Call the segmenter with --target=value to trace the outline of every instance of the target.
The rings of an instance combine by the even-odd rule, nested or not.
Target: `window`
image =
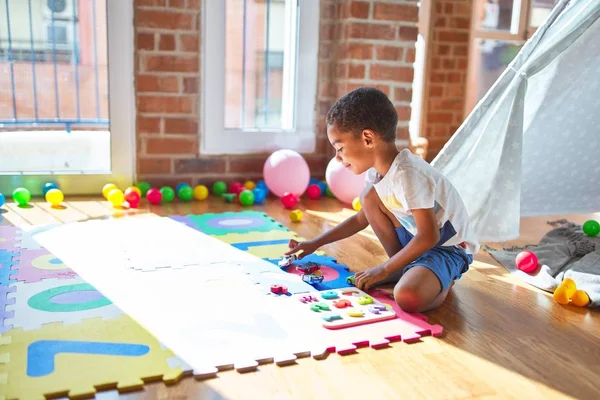
[[[559,0],[475,0],[473,7],[473,20],[471,32],[471,46],[469,60],[469,76],[467,89],[466,114],[470,112],[479,100],[483,97],[512,61],[525,42],[546,19]]]
[[[319,5],[317,0],[225,0],[204,2],[204,39],[202,99],[202,114],[203,128],[201,144],[202,154],[231,154],[256,153],[275,150],[283,147],[303,152],[313,152],[315,147],[315,107],[316,101]]]

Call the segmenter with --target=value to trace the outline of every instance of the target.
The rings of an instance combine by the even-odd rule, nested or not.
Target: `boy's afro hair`
[[[396,138],[396,129],[398,121],[398,115],[394,106],[385,93],[378,89],[373,87],[361,87],[351,91],[340,98],[335,102],[328,112],[326,118],[326,124],[335,126],[342,132],[349,132],[359,136],[364,129],[369,129],[380,135],[387,142],[393,142]]]

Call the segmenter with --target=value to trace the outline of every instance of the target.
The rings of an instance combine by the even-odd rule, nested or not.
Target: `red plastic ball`
[[[230,184],[228,192],[231,193],[233,193],[237,195],[242,192],[245,188],[241,182],[234,182]]]
[[[322,194],[321,188],[319,185],[315,184],[310,184],[312,185],[309,185],[306,191],[307,196],[312,200],[316,200],[320,198]]]
[[[528,250],[524,250],[519,253],[516,257],[516,264],[519,269],[527,273],[533,272],[537,267],[539,262],[537,256],[532,252]]]
[[[129,203],[130,207],[135,208],[137,208],[139,204],[140,200],[140,195],[135,191],[130,191],[125,194],[125,200]]]
[[[281,198],[282,203],[285,208],[290,209],[294,207],[298,201],[299,200],[297,196],[296,195],[292,193],[286,192]]]
[[[159,189],[155,188],[151,188],[146,194],[147,199],[151,204],[156,205],[160,204],[162,201],[162,194]]]

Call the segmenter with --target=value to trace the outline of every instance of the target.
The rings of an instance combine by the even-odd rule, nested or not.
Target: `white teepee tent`
[[[523,47],[511,64],[470,114],[459,129],[431,164],[443,172],[459,190],[472,218],[473,226],[481,241],[503,241],[518,237],[520,216],[592,212],[600,211],[600,0],[563,0],[557,4],[545,23]]]

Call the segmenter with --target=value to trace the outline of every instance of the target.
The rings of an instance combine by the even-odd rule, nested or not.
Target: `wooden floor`
[[[454,287],[446,303],[428,315],[431,321],[445,327],[445,335],[440,338],[425,337],[422,342],[411,344],[397,343],[386,349],[376,350],[364,348],[349,356],[330,355],[326,360],[300,359],[296,365],[285,367],[264,364],[257,372],[242,374],[232,371],[220,373],[218,379],[202,382],[187,378],[171,388],[161,384],[148,384],[144,391],[120,396],[124,398],[147,399],[205,399],[349,399],[368,398],[372,399],[545,398],[600,399],[600,313],[555,303],[551,295],[521,283],[512,277],[487,254],[479,253],[471,269]],[[22,226],[110,217],[130,217],[148,212],[160,215],[183,215],[241,209],[237,206],[214,199],[207,201],[147,208],[132,212],[115,211],[104,202],[91,199],[66,202],[66,209],[54,210],[42,203],[34,203],[32,208],[21,209],[9,204],[0,217],[16,225]],[[300,224],[290,222],[286,211],[275,201],[252,208],[264,211],[305,238],[310,238],[342,220],[353,212],[331,199],[305,202],[305,218]],[[323,250],[355,271],[374,266],[384,260],[384,252],[368,229],[358,236],[327,246]],[[545,220],[565,217],[575,222],[581,223],[597,214],[543,218],[527,218],[522,221],[522,235],[517,243],[535,243],[550,229]],[[119,398],[115,392],[99,393],[98,398]]]

